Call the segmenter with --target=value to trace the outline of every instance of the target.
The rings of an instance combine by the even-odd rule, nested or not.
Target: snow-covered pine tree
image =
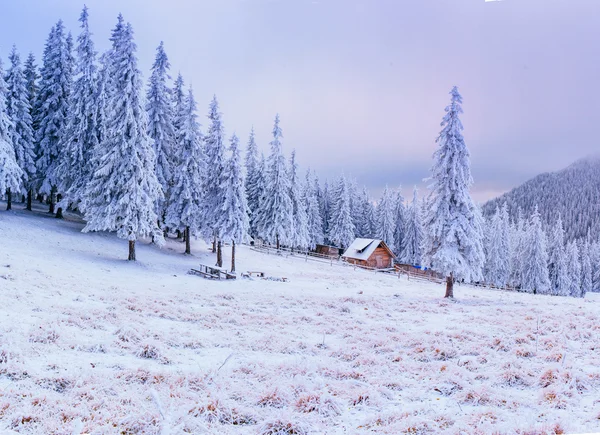
[[[403,196],[401,192],[401,187],[399,187],[394,196],[394,216],[395,220],[394,237],[394,243],[395,251],[396,255],[400,256],[403,250],[404,238],[405,227],[406,213],[405,201]]]
[[[381,198],[377,206],[377,237],[383,240],[392,251],[396,252],[395,237],[395,233],[397,221],[396,208],[395,200],[393,194],[386,185]]]
[[[235,252],[236,243],[242,243],[248,239],[249,225],[248,207],[246,198],[239,146],[239,140],[235,134],[231,138],[229,150],[231,154],[225,163],[224,178],[223,183],[221,187],[224,193],[224,201],[222,207],[222,211],[218,225],[219,238],[232,241],[231,272],[235,272],[236,268],[235,263],[236,259]]]
[[[175,147],[180,153],[178,157],[179,165],[174,168],[172,188],[167,192],[170,196],[165,218],[165,224],[170,228],[184,232],[186,245],[185,254],[191,254],[191,235],[197,236],[201,231],[202,224],[200,217],[203,210],[203,200],[204,196],[203,181],[205,176],[206,166],[201,139],[200,126],[197,120],[197,107],[191,87],[188,93],[185,106],[182,104],[178,121],[178,129],[175,133],[178,142]]]
[[[467,281],[479,280],[482,276],[482,269],[485,261],[482,243],[482,230],[475,205],[470,196],[469,189],[473,182],[471,175],[469,153],[462,134],[463,126],[459,118],[462,111],[462,98],[456,86],[451,91],[451,104],[445,109],[446,113],[441,124],[443,128],[436,142],[440,145],[433,156],[434,162],[431,171],[430,197],[425,224],[429,231],[426,258],[431,261],[431,266],[437,271],[447,276],[446,297],[453,297],[453,284],[455,279],[463,279]]]
[[[290,180],[290,197],[292,204],[292,220],[291,239],[290,244],[292,248],[307,249],[309,245],[308,223],[308,219],[306,211],[306,207],[302,197],[302,187],[298,175],[298,165],[296,162],[296,153],[294,149],[291,154],[289,170]]]
[[[208,118],[209,120],[208,131],[204,139],[204,146],[207,168],[205,172],[204,184],[205,196],[205,208],[203,214],[205,233],[205,237],[213,239],[213,252],[217,251],[217,226],[223,205],[224,195],[222,190],[224,169],[224,129],[222,119],[222,115],[219,111],[218,101],[215,94],[210,104]]]
[[[148,85],[146,109],[148,113],[148,133],[153,140],[156,159],[156,174],[164,194],[164,198],[157,203],[156,210],[158,217],[163,221],[167,206],[165,202],[170,197],[168,192],[173,178],[173,161],[172,157],[175,153],[174,147],[176,139],[173,122],[174,118],[171,91],[167,84],[170,77],[168,73],[170,65],[162,40],[157,49],[156,55]]]
[[[251,223],[251,231],[255,231],[252,237],[264,239],[264,237],[261,231],[260,223],[262,207],[264,204],[266,192],[266,159],[263,152],[261,152],[253,182],[252,191],[256,201],[256,209],[254,213],[250,209],[251,214],[250,219]],[[254,226],[254,230],[252,230],[253,224]]]
[[[548,251],[548,270],[551,287],[551,294],[556,295],[568,295],[569,291],[569,286],[564,241],[564,230],[560,214],[554,226],[551,230],[548,238],[549,242]]]
[[[0,197],[5,191],[10,198],[10,192],[20,192],[22,188],[23,176],[23,172],[19,166],[16,159],[14,146],[12,142],[11,131],[13,124],[8,115],[6,101],[8,92],[4,78],[3,65],[0,59]],[[10,206],[7,206],[7,210],[10,210]]]
[[[331,197],[332,201],[330,211],[329,234],[328,236],[330,243],[341,248],[348,248],[355,238],[355,230],[351,214],[350,203],[350,195],[348,183],[343,174],[338,181],[337,185]]]
[[[510,261],[510,285],[515,288],[522,288],[523,270],[524,266],[523,262],[525,257],[524,251],[526,243],[527,223],[523,217],[522,211],[519,209],[516,220],[511,227],[510,232],[510,237],[509,241],[511,254]]]
[[[422,248],[424,235],[421,204],[418,198],[418,191],[416,186],[414,186],[412,203],[411,204],[407,211],[404,239],[404,244],[401,258],[403,262],[414,265],[422,265]]]
[[[137,48],[133,38],[133,30],[130,24],[124,24],[120,14],[118,22],[112,33],[112,48],[109,56],[112,90],[107,106],[112,109],[106,113],[106,136],[94,152],[95,171],[86,191],[85,212],[87,223],[83,231],[116,231],[118,237],[129,240],[129,253],[128,260],[136,260],[135,241],[140,237],[152,236],[157,244],[164,239],[158,226],[155,205],[162,192],[154,170],[155,157],[151,139],[148,135],[148,122],[143,97],[141,73],[138,68],[136,54]]]
[[[330,228],[329,230],[329,225],[331,218],[332,198],[331,198],[328,180],[325,180],[324,186],[319,195],[320,206],[321,212],[321,216],[323,220],[323,232],[325,236],[326,242],[331,243],[329,236]]]
[[[20,57],[14,45],[9,57],[10,63],[10,67],[7,72],[6,79],[7,92],[6,107],[7,115],[12,122],[9,127],[9,136],[11,137],[18,166],[22,169],[23,174],[22,185],[27,193],[27,204],[26,209],[31,211],[33,182],[35,175],[35,144],[29,99],[27,88],[27,82],[21,64]],[[8,193],[8,205],[11,201],[11,195]],[[9,205],[6,206],[10,209]]]
[[[70,109],[68,115],[64,132],[61,136],[59,145],[61,151],[57,159],[54,178],[58,189],[62,194],[62,199],[58,206],[63,207],[73,204],[79,206],[85,197],[87,185],[92,176],[92,169],[91,162],[94,151],[99,144],[98,107],[98,79],[96,61],[96,53],[89,28],[87,7],[84,7],[79,19],[82,31],[78,37],[76,50],[77,58],[75,77],[70,95],[69,105]]]
[[[573,240],[567,244],[566,251],[567,266],[569,281],[569,291],[568,295],[575,297],[582,297],[581,286],[581,265],[579,255],[579,250],[576,242]]]
[[[503,219],[503,213],[498,207],[488,224],[488,230],[486,236],[486,255],[485,278],[487,283],[502,288],[506,286],[509,280],[510,268],[510,255],[508,239],[509,235]]]
[[[266,242],[275,244],[278,250],[281,243],[288,244],[292,242],[293,212],[293,205],[290,196],[290,182],[285,160],[282,150],[282,131],[279,125],[280,121],[279,115],[276,115],[273,130],[273,139],[271,143],[271,153],[268,158],[265,180],[266,181],[265,194],[261,205],[257,223],[260,233]]]
[[[582,244],[580,250],[581,276],[581,296],[584,297],[586,292],[592,292],[592,266],[590,252],[590,245],[586,239]]]
[[[175,131],[179,131],[181,129],[181,125],[182,121],[180,120],[185,118],[186,106],[186,97],[184,89],[184,80],[180,72],[174,83],[173,89],[171,93],[172,101],[172,110],[174,118],[173,123],[173,127]]]
[[[52,28],[45,47],[38,95],[36,101],[35,117],[37,152],[36,170],[38,192],[49,196],[50,208],[49,212],[54,214],[55,198],[57,191],[57,174],[56,169],[61,151],[60,144],[61,138],[65,131],[69,109],[69,96],[71,87],[72,73],[70,69],[73,65],[68,43],[64,33],[64,26],[62,20]]]
[[[374,218],[374,209],[372,204],[366,187],[363,187],[362,191],[359,194],[357,199],[358,203],[357,219],[358,223],[356,226],[356,236],[363,238],[373,238]]]
[[[252,127],[249,137],[245,157],[246,176],[245,181],[245,189],[249,211],[250,219],[250,235],[253,237],[257,237],[256,221],[256,215],[258,211],[261,193],[257,188],[262,184],[260,178],[264,176],[259,171],[259,160],[257,144],[256,145],[254,128]]]
[[[543,230],[539,213],[536,206],[529,222],[524,250],[523,265],[524,263],[522,288],[529,292],[544,294],[550,293],[550,281],[548,273],[548,256],[546,236]]]
[[[40,77],[34,54],[30,52],[24,64],[24,74],[25,78],[30,110],[30,114],[33,121],[34,117],[34,113],[38,91],[39,91],[38,84],[38,80]],[[34,133],[35,131],[35,125],[34,127]]]
[[[590,258],[592,266],[592,292],[600,292],[600,241],[596,241],[592,243],[590,250]]]
[[[308,237],[309,241],[308,248],[314,250],[317,244],[321,244],[324,243],[324,239],[322,221],[317,193],[318,187],[318,180],[311,178],[310,169],[306,174],[304,198],[307,216]]]

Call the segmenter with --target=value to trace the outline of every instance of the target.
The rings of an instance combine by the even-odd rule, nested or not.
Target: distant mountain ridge
[[[537,204],[541,216],[546,227],[555,222],[559,213],[562,217],[565,229],[566,236],[568,240],[583,238],[589,231],[593,238],[597,239],[600,232],[600,154],[581,159],[560,171],[541,174],[506,193],[485,203],[483,207],[483,212],[486,217],[493,214],[497,206],[501,207],[506,201],[510,217],[515,220],[520,208],[526,218],[530,216]]]

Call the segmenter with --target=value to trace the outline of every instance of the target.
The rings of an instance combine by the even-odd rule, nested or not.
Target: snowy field
[[[0,214],[0,433],[38,434],[359,434],[363,433],[416,434],[550,434],[599,431],[600,423],[600,301],[595,294],[582,299],[534,296],[456,286],[457,301],[442,300],[443,285],[417,283],[364,271],[256,253],[246,248],[238,249],[238,271],[261,270],[269,276],[290,279],[286,283],[259,279],[216,282],[185,274],[193,266],[216,261],[203,243],[193,242],[194,257],[183,256],[183,244],[170,240],[164,249],[138,243],[138,263],[126,263],[127,243],[109,234],[80,234],[82,224],[69,215],[66,221],[18,210]]]

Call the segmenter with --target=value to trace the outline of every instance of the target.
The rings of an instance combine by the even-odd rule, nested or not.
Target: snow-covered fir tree
[[[217,224],[219,220],[223,204],[224,197],[222,189],[224,172],[224,128],[217,98],[215,94],[210,104],[208,118],[209,120],[208,131],[204,139],[204,146],[207,169],[205,172],[204,184],[205,196],[205,208],[203,214],[205,233],[205,237],[213,239],[213,252],[217,251]]]
[[[543,231],[539,213],[536,208],[529,221],[523,254],[522,263],[527,266],[523,267],[522,288],[529,292],[544,294],[549,294],[551,285],[548,272],[548,256],[546,235]]]
[[[231,268],[232,273],[236,270],[235,261],[235,248],[236,244],[245,242],[248,238],[249,226],[248,206],[246,198],[239,146],[239,140],[235,134],[231,138],[229,150],[231,154],[225,163],[224,178],[222,186],[221,186],[224,193],[224,199],[220,221],[218,224],[219,237],[232,243]]]
[[[302,197],[302,188],[298,173],[298,165],[296,162],[296,153],[294,149],[291,154],[289,167],[290,183],[290,197],[292,204],[292,224],[290,245],[294,248],[307,249],[309,245],[308,220],[305,203]]]
[[[551,294],[565,296],[569,296],[569,283],[568,268],[565,250],[564,239],[564,231],[561,217],[559,215],[557,220],[550,233],[548,238],[549,242],[548,250],[549,254],[548,269],[551,288]]]
[[[447,276],[446,297],[453,297],[453,279],[463,279],[467,281],[475,281],[481,279],[483,266],[485,261],[482,243],[482,230],[475,205],[468,190],[473,183],[470,170],[470,157],[462,134],[463,126],[459,118],[462,111],[462,98],[455,86],[451,92],[451,102],[442,121],[443,128],[437,140],[439,146],[433,155],[434,163],[431,170],[430,198],[425,222],[428,231],[426,256],[435,270]]]
[[[155,157],[151,139],[148,135],[148,121],[144,103],[141,74],[137,66],[136,47],[133,37],[133,30],[130,24],[124,24],[122,16],[120,16],[111,38],[112,48],[109,56],[112,87],[108,104],[111,109],[106,115],[106,136],[94,151],[95,171],[86,191],[85,216],[87,223],[83,231],[116,231],[118,237],[129,240],[129,260],[136,260],[135,241],[140,237],[152,236],[156,243],[161,243],[162,234],[157,225],[155,205],[162,192],[154,170]]]
[[[502,211],[499,207],[488,223],[486,237],[486,254],[485,277],[486,283],[502,288],[508,284],[510,273],[510,262],[509,229],[508,222],[504,220],[509,218],[504,205]]]
[[[308,239],[309,241],[308,248],[314,250],[317,244],[322,244],[324,241],[323,227],[318,198],[318,182],[316,178],[311,178],[311,172],[307,171],[306,176],[304,197],[306,208],[307,217]]]
[[[31,210],[32,192],[35,173],[35,148],[33,126],[30,103],[27,87],[27,82],[22,67],[19,55],[14,45],[9,56],[10,64],[6,77],[7,94],[6,103],[6,109],[8,117],[12,122],[9,126],[9,135],[11,138],[17,162],[23,173],[22,185],[27,193],[27,210]],[[12,198],[8,198],[9,202]]]
[[[184,88],[185,86],[183,77],[180,72],[175,80],[172,92],[171,92],[173,116],[174,116],[173,125],[174,130],[177,131],[181,130],[181,121],[178,121],[185,118],[186,106],[186,96]]]
[[[191,254],[191,235],[197,236],[201,233],[202,223],[200,217],[203,210],[203,201],[204,197],[203,182],[205,176],[206,166],[201,139],[200,125],[197,119],[197,107],[191,87],[184,104],[185,110],[180,110],[178,118],[178,130],[174,133],[177,139],[176,148],[179,153],[178,159],[179,165],[174,168],[172,187],[168,192],[169,198],[167,202],[168,206],[166,211],[165,220],[167,227],[184,232],[186,245],[185,254]]]
[[[358,215],[356,229],[357,237],[366,238],[370,238],[374,237],[374,230],[375,226],[374,217],[375,216],[374,207],[371,201],[366,187],[363,187],[358,197],[359,206],[358,211]]]
[[[510,260],[510,285],[515,288],[521,288],[522,281],[524,252],[527,241],[527,223],[523,217],[522,212],[519,212],[516,220],[511,226],[509,243],[511,255]]]
[[[174,118],[171,91],[167,84],[170,77],[168,73],[170,64],[162,41],[157,49],[155,60],[153,64],[147,92],[148,132],[153,141],[156,158],[156,174],[165,196],[157,204],[157,214],[162,218],[166,210],[165,200],[169,199],[168,193],[173,177],[173,161],[172,157],[175,153],[174,147],[176,139],[173,122]]]
[[[3,65],[0,59],[0,196],[6,192],[10,199],[10,192],[20,192],[22,188],[23,176],[23,172],[17,162],[10,132],[14,125],[8,115],[6,101],[8,92],[4,78]],[[10,200],[6,208],[10,210]]]
[[[332,203],[331,204],[328,240],[334,245],[343,248],[348,248],[355,238],[355,229],[351,214],[349,185],[345,177],[341,176],[331,196]]]
[[[72,73],[70,69],[73,65],[68,43],[64,33],[64,22],[60,21],[52,28],[45,47],[38,96],[37,96],[34,122],[36,126],[37,159],[36,163],[38,192],[49,195],[50,205],[50,212],[54,213],[55,197],[58,182],[56,167],[59,162],[61,149],[60,145],[62,136],[65,132],[69,108],[69,96],[71,88]]]
[[[592,266],[592,287],[591,291],[596,292],[600,292],[600,241],[596,241],[591,244],[590,250],[590,258]]]
[[[38,91],[39,91],[38,85],[38,81],[40,77],[34,54],[30,52],[24,64],[24,74],[25,78],[31,116],[34,120],[34,113]]]
[[[245,188],[250,218],[250,236],[257,237],[257,232],[256,219],[262,194],[262,190],[264,187],[264,175],[261,171],[258,152],[258,148],[255,139],[255,133],[253,127],[248,140],[245,158],[246,175],[245,182]]]
[[[582,244],[580,251],[581,275],[581,296],[584,297],[586,292],[592,292],[592,266],[590,252],[590,245],[587,239]]]
[[[318,195],[321,212],[321,216],[323,220],[323,232],[326,238],[326,242],[331,243],[329,236],[329,223],[331,219],[331,215],[332,199],[330,193],[329,185],[328,180],[325,180],[323,189],[318,192]]]
[[[418,191],[416,185],[413,190],[413,196],[411,204],[407,211],[406,215],[403,250],[402,250],[401,258],[403,262],[414,265],[422,265],[422,249],[424,233],[422,211],[421,204],[418,198]]]
[[[87,185],[91,178],[92,172],[91,160],[94,152],[99,143],[98,110],[98,104],[97,100],[98,92],[96,56],[88,21],[89,16],[87,7],[84,7],[79,19],[82,31],[78,37],[76,50],[77,58],[75,77],[70,95],[69,105],[70,109],[68,115],[64,132],[61,136],[59,145],[61,151],[57,159],[55,178],[57,187],[64,197],[58,207],[72,204],[79,205],[85,196]]]
[[[406,216],[406,208],[404,203],[405,201],[403,196],[401,192],[401,187],[399,187],[394,196],[394,216],[395,220],[394,237],[394,244],[395,252],[399,257],[401,254],[403,249],[404,241],[405,224]]]
[[[377,206],[377,237],[383,240],[392,251],[396,252],[395,237],[395,233],[397,220],[395,199],[393,194],[390,190],[387,185],[386,185],[381,198]]]
[[[582,271],[579,254],[579,250],[576,242],[573,240],[567,244],[566,251],[566,257],[569,282],[569,295],[575,297],[583,297],[584,295],[581,290],[581,273]]]
[[[268,158],[265,177],[265,193],[260,205],[260,211],[257,221],[258,231],[267,243],[275,243],[278,250],[281,243],[288,244],[292,242],[293,214],[293,205],[290,196],[290,183],[289,174],[286,168],[285,158],[282,151],[282,130],[279,125],[280,121],[279,115],[276,115],[273,130],[273,139],[270,143],[271,153]]]

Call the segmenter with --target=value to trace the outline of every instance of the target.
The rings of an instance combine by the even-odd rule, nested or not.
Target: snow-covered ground
[[[348,268],[257,253],[245,247],[238,248],[238,271],[257,270],[290,282],[257,279],[215,282],[186,274],[198,263],[214,264],[215,258],[203,243],[193,242],[194,256],[184,256],[182,243],[170,240],[164,249],[139,242],[137,263],[126,262],[127,243],[111,234],[80,234],[82,225],[71,216],[61,221],[40,213],[28,214],[17,203],[13,212],[0,211],[0,433],[55,434],[305,434],[407,433],[412,434],[526,434],[598,431],[600,424],[600,299],[590,294],[584,300],[509,293],[458,286],[455,290],[457,301],[442,300],[443,287]]]

